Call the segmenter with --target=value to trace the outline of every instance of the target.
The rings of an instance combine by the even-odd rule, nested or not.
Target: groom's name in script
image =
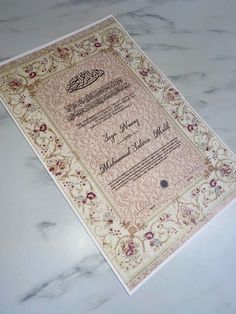
[[[163,123],[164,124],[157,127],[157,128],[153,130],[153,134],[154,138],[160,137],[159,136],[170,128],[168,121],[167,121]]]

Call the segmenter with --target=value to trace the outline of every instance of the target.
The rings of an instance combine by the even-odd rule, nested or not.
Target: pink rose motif
[[[90,200],[92,200],[96,197],[95,193],[91,192],[88,192],[87,194],[87,198]]]
[[[93,45],[97,48],[101,47],[101,43],[97,42]]]
[[[61,59],[65,61],[69,59],[71,55],[71,52],[69,48],[67,47],[58,47],[55,53],[56,56]]]
[[[115,34],[110,34],[112,35],[108,36],[108,41],[111,43],[119,43],[119,39],[117,35]]]
[[[177,92],[174,88],[170,87],[172,88],[168,88],[165,92],[164,95],[167,101],[173,102],[174,101],[180,100],[180,96],[178,90]]]
[[[120,45],[123,39],[123,36],[120,30],[116,29],[112,28],[114,29],[109,29],[104,32],[103,35],[103,40],[108,44],[111,46],[115,46]]]
[[[42,124],[41,126],[40,124],[39,131],[45,132],[47,129],[47,125],[46,124]]]
[[[145,237],[148,241],[149,240],[153,239],[154,235],[153,232],[149,231],[150,232],[145,233]]]
[[[59,160],[57,160],[55,164],[49,168],[49,171],[54,173],[56,176],[60,176],[62,174],[62,170],[66,169],[65,168],[65,163],[63,161]]]
[[[26,74],[27,72],[30,78],[34,78],[36,76],[36,72],[34,71],[33,70],[33,65],[31,64],[27,66],[25,70]]]
[[[128,243],[128,247],[125,252],[126,256],[129,256],[127,257],[131,256],[135,254],[135,244],[133,242],[129,242],[131,243]]]
[[[36,76],[36,72],[30,72],[29,75],[30,78],[34,78]]]
[[[193,125],[189,124],[187,127],[188,131],[191,132],[193,131],[194,127]]]
[[[22,81],[19,79],[15,79],[13,80],[8,83],[8,84],[13,91],[15,91],[20,88],[22,87]]]
[[[227,176],[229,176],[230,175],[232,171],[231,167],[227,164],[226,163],[224,164],[223,165],[221,169],[221,171],[222,175]]]
[[[218,182],[214,179],[213,178],[210,182],[210,184],[212,187],[216,187],[217,183]]]
[[[169,88],[166,94],[166,96],[167,100],[172,101],[175,99],[174,89],[173,88]]]
[[[149,69],[142,69],[141,71],[140,69],[140,74],[143,76],[147,76]]]
[[[36,128],[32,131],[35,133],[41,132],[45,132],[47,129],[47,125],[44,123],[40,125],[39,128]]]

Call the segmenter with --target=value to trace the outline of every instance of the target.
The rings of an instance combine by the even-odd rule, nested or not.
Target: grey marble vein
[[[81,262],[67,270],[59,274],[55,277],[44,282],[35,288],[31,290],[22,297],[20,301],[23,302],[29,301],[30,299],[38,297],[41,298],[47,298],[51,299],[59,297],[67,292],[68,285],[68,281],[69,283],[74,280],[79,280],[79,278],[84,277],[86,278],[92,276],[96,276],[96,272],[99,267],[105,262],[101,255],[91,255],[93,256],[88,256],[84,258]]]
[[[189,73],[184,73],[173,75],[169,75],[168,78],[174,82],[179,82],[187,84],[193,83],[194,81],[198,81],[204,79],[205,79],[206,75],[204,72],[191,72]]]
[[[157,51],[161,50],[166,51],[171,51],[175,50],[179,51],[191,49],[189,48],[184,46],[176,45],[171,45],[163,43],[149,43],[151,44],[147,44],[142,47],[143,50],[157,49]]]
[[[42,234],[43,238],[47,239],[48,238],[47,233],[48,229],[52,229],[50,228],[53,227],[57,226],[57,223],[48,221],[42,221],[44,222],[39,222],[37,225],[38,228],[40,233]]]

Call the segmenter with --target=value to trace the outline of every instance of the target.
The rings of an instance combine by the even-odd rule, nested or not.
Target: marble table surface
[[[146,313],[151,314],[198,314],[236,314],[236,205],[231,204],[212,221],[177,255],[133,295],[129,297],[120,283],[105,261],[57,188],[1,104],[0,107],[0,259],[0,314],[81,314],[85,313],[120,314]],[[236,150],[236,2],[232,0],[132,0],[128,1],[120,0],[0,0],[0,55],[1,61],[54,39],[110,14],[115,15],[146,53],[173,82],[191,104],[235,153]]]

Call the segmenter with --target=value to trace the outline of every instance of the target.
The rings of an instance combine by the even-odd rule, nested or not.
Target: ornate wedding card
[[[94,241],[128,292],[132,293],[138,287],[221,209],[236,196],[236,159],[234,155],[193,110],[175,87],[148,58],[129,36],[112,15],[79,31],[6,62],[0,66],[0,97],[6,108]]]

